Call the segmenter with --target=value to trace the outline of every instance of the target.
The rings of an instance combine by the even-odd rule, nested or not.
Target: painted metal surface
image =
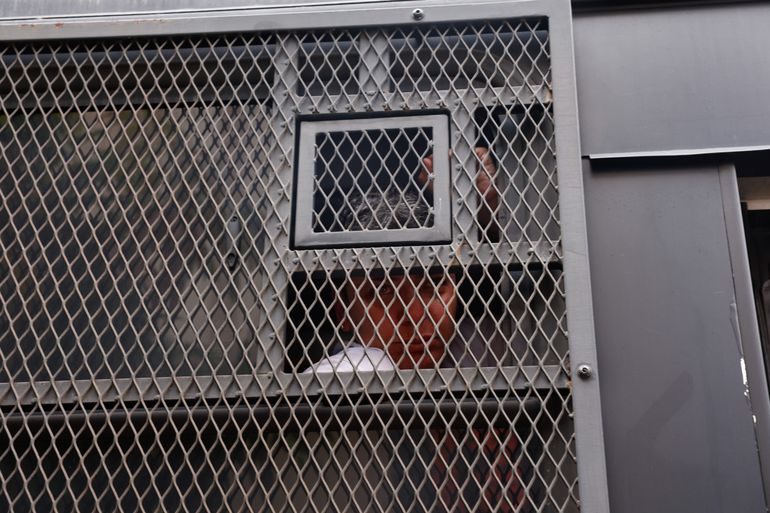
[[[766,3],[740,5],[587,13],[575,16],[575,45],[581,132],[582,153],[596,158],[601,156],[712,153],[736,148],[767,147],[770,143],[770,103],[766,99],[770,84],[770,54],[766,50],[770,45],[770,5]]]
[[[718,164],[668,165],[660,161],[585,162],[586,196],[598,348],[602,375],[602,396],[611,510],[616,513],[697,511],[709,513],[766,511],[754,426],[741,374],[741,344],[724,211]]]
[[[0,41],[31,41],[47,39],[59,39],[142,36],[221,33],[263,30],[310,29],[320,27],[383,26],[414,23],[413,10],[419,7],[423,12],[422,23],[441,22],[458,22],[498,18],[501,9],[515,9],[519,16],[538,16],[547,11],[556,13],[557,17],[570,15],[568,3],[557,0],[518,0],[514,2],[474,1],[469,9],[468,2],[440,0],[407,1],[347,4],[343,5],[327,4],[310,5],[299,10],[293,7],[279,6],[268,9],[237,8],[220,11],[188,11],[156,14],[136,13],[123,15],[58,17],[22,20],[12,19],[0,20]],[[550,6],[543,11],[543,4]],[[569,18],[570,35],[572,22]]]
[[[183,485],[173,492],[194,507],[219,496],[207,485],[244,486],[240,506],[282,485],[277,472],[293,480],[283,491],[296,510],[324,500],[324,490],[305,487],[304,477],[323,474],[329,497],[335,496],[349,461],[323,452],[324,443],[377,467],[358,475],[362,483],[381,481],[394,457],[382,431],[366,432],[377,453],[362,458],[357,435],[343,432],[351,418],[367,428],[366,408],[337,403],[355,392],[374,402],[375,421],[387,425],[391,416],[422,408],[409,393],[444,394],[444,408],[433,408],[429,422],[442,422],[441,411],[467,411],[469,402],[478,405],[478,423],[503,422],[509,438],[516,418],[533,426],[549,458],[528,455],[543,486],[522,486],[530,508],[606,512],[608,505],[578,142],[571,17],[567,0],[537,0],[517,2],[410,2],[369,5],[210,11],[152,15],[78,16],[1,22],[0,36],[7,41],[28,40],[32,44],[6,47],[2,62],[7,71],[3,146],[9,168],[2,192],[17,221],[6,228],[8,240],[38,244],[35,256],[14,260],[14,276],[3,290],[14,306],[14,334],[33,342],[19,349],[9,335],[5,347],[13,357],[38,366],[33,370],[12,368],[2,393],[15,409],[7,418],[25,431],[5,432],[31,464],[36,490],[4,484],[17,502],[46,508],[48,498],[88,510],[101,492],[56,496],[41,468],[70,467],[80,455],[43,452],[43,466],[26,444],[46,422],[27,412],[30,404],[42,407],[42,393],[60,408],[50,441],[65,440],[60,421],[85,415],[87,430],[99,430],[103,418],[171,420],[196,431],[192,441],[165,439],[209,462],[200,498]],[[451,110],[452,191],[459,234],[449,247],[295,253],[288,243],[295,115],[328,114],[350,107],[354,111]],[[519,333],[530,316],[536,333],[524,342],[532,346],[520,361],[472,362],[470,367],[320,373],[285,355],[282,343],[305,344],[297,330],[311,312],[300,300],[312,273],[343,272],[349,279],[362,254],[384,271],[396,269],[408,255],[421,270],[458,266],[470,273],[476,269],[498,284],[490,269],[500,268],[509,298],[530,292],[522,307],[504,303]],[[72,252],[51,257],[56,265],[68,269],[69,259],[122,261],[124,248],[80,220],[99,213],[92,202],[130,210],[104,213],[107,234],[131,233],[129,254],[160,262],[177,255],[172,265],[117,265],[130,298],[93,300],[94,315],[83,306],[83,291],[67,292],[68,305],[85,324],[106,323],[123,337],[122,319],[108,313],[119,307],[129,310],[148,333],[148,352],[140,351],[114,374],[91,349],[93,334],[88,327],[45,340],[74,343],[59,360],[92,357],[93,365],[48,365],[26,310],[37,310],[33,289],[56,297],[59,283],[51,280],[37,289],[25,281],[27,259],[43,263],[38,250],[49,245],[49,235],[23,229],[39,222],[83,226]],[[480,210],[476,145],[486,122],[476,120],[477,110],[486,111],[498,130],[515,139],[499,145],[500,197],[522,203],[518,212],[505,218],[498,243],[491,244],[475,214]],[[311,83],[353,53],[361,66],[344,78],[355,88],[336,90],[324,80],[314,96]],[[141,459],[126,458],[126,467],[161,464],[164,480],[176,483],[175,457],[157,458],[131,437],[125,441]],[[255,406],[247,423],[220,429],[214,420],[242,403]],[[277,422],[286,411],[299,437],[293,441],[258,423],[260,414]],[[120,165],[130,183],[104,186],[124,146],[139,158]],[[45,205],[81,202],[52,216],[27,204],[27,182]],[[189,335],[191,348],[177,365],[174,315]],[[211,435],[223,440],[238,430],[239,452],[221,444],[210,452],[204,446]],[[178,199],[176,233],[157,204]],[[245,455],[255,451],[283,451],[276,473],[266,460]],[[2,463],[16,469],[13,482],[28,482],[10,450]],[[42,140],[57,153],[44,166],[35,148]],[[154,492],[140,499],[150,511],[167,498]],[[49,186],[54,176],[74,176],[80,185]],[[533,396],[550,406],[535,417],[528,410]],[[174,34],[240,32],[236,34],[165,39]],[[465,434],[444,433],[458,444],[475,432],[466,421]],[[103,37],[162,36],[152,40],[101,41]],[[92,146],[81,154],[54,136]],[[373,492],[392,502],[399,484]],[[167,334],[168,350],[153,342],[155,330]],[[297,442],[318,450],[309,456],[294,452]],[[342,467],[341,474],[326,474],[329,457]],[[320,315],[327,324],[337,318],[326,303]],[[184,164],[175,151],[196,155],[195,165]],[[523,499],[509,500],[510,486],[501,492],[509,506],[518,507]],[[465,507],[477,510],[478,500],[461,495]],[[429,449],[432,439],[423,429],[418,443]],[[595,370],[568,384],[583,365]],[[226,347],[221,347],[222,324],[231,329]],[[430,62],[444,73],[439,81],[426,67]],[[413,500],[400,506],[409,511],[426,505]],[[469,279],[465,283],[481,298],[481,285]],[[434,494],[430,507],[438,511],[444,498]],[[201,240],[207,246],[200,260],[193,260]],[[493,420],[485,408],[491,402],[500,414]],[[400,66],[407,70],[399,81],[390,76]],[[33,79],[41,74],[52,80],[43,87]],[[414,449],[406,467],[420,466]],[[189,93],[205,101],[189,107]],[[256,473],[271,474],[273,481],[258,481]],[[316,423],[308,429],[300,410]],[[86,394],[99,398],[98,404],[84,402]],[[450,57],[441,58],[430,38]],[[37,118],[25,117],[30,102]],[[334,52],[315,55],[324,44]],[[461,315],[475,322],[468,307]],[[163,362],[146,357],[154,350]],[[544,424],[553,436],[540,436]],[[358,505],[343,499],[342,509]],[[333,407],[316,408],[316,399]],[[317,336],[322,324],[309,326]],[[463,408],[446,408],[446,400]]]
[[[121,15],[59,17],[23,20],[12,19],[0,20],[0,40],[12,41],[79,38],[86,37],[121,37],[186,34],[239,32],[261,30],[306,29],[321,27],[346,27],[366,25],[385,26],[415,22],[413,12],[416,7],[424,11],[420,23],[443,22],[458,22],[497,18],[502,9],[515,9],[519,16],[538,16],[547,11],[555,13],[557,17],[570,15],[568,2],[557,0],[518,0],[514,2],[487,1],[474,1],[472,7],[456,1],[438,0],[416,1],[311,5],[298,9],[281,5],[268,9],[237,8],[220,11],[187,11],[156,14],[152,13],[133,13]],[[568,19],[570,35],[572,21]]]
[[[197,11],[215,12],[242,8],[261,9],[279,7],[303,7],[317,5],[382,2],[387,0],[336,0],[332,2],[328,0],[227,0],[216,2],[205,0],[62,0],[55,1],[44,0],[6,0],[0,4],[0,19],[55,18],[60,17],[136,14],[154,14]]]
[[[448,244],[452,238],[451,197],[450,186],[449,117],[444,113],[439,114],[390,117],[357,118],[345,117],[329,120],[307,119],[298,123],[298,143],[295,175],[293,245],[305,249],[329,247],[362,247],[382,245],[401,246],[416,243]],[[428,129],[430,140],[427,145],[432,148],[431,193],[429,224],[385,229],[366,230],[358,226],[337,230],[324,225],[322,217],[315,210],[314,200],[321,182],[340,180],[329,175],[343,175],[330,164],[343,141],[349,141],[352,133],[372,149],[362,158],[360,164],[378,166],[378,171],[387,176],[390,183],[381,184],[386,190],[396,187],[407,188],[414,183],[397,184],[394,173],[387,169],[382,154],[401,160],[399,167],[403,168],[406,156],[412,153],[411,148],[403,148],[405,144],[413,145],[415,137],[423,136],[428,139]],[[355,188],[355,184],[352,180],[348,183],[337,183],[336,190]],[[411,130],[412,137],[404,137],[404,130]],[[320,136],[324,141],[317,146],[316,142]],[[381,195],[383,190],[376,190],[375,195]],[[334,132],[339,137],[331,139]],[[328,155],[317,155],[325,151]]]

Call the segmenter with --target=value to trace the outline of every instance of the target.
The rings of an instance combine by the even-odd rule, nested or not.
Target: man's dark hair
[[[365,195],[358,193],[353,195],[348,201],[340,213],[340,224],[343,229],[353,231],[398,229],[430,227],[433,223],[432,209],[422,196],[412,191],[403,191],[388,189],[384,193],[372,192]]]

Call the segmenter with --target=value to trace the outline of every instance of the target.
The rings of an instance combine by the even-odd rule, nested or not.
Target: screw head
[[[577,367],[577,376],[582,379],[585,380],[589,379],[592,376],[593,372],[592,368],[586,364],[582,364]]]
[[[417,8],[412,11],[412,17],[415,21],[419,21],[423,19],[425,15],[423,9]]]

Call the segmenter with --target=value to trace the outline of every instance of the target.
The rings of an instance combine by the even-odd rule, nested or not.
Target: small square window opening
[[[448,126],[446,114],[431,115],[318,120],[300,122],[300,145],[296,167],[293,230],[294,246],[299,249],[312,248],[428,244],[442,244],[451,241],[451,225]]]

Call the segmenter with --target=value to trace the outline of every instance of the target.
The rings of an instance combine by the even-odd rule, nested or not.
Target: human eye
[[[393,285],[389,283],[384,283],[379,287],[379,292],[382,297],[391,297],[395,294],[395,289]]]

